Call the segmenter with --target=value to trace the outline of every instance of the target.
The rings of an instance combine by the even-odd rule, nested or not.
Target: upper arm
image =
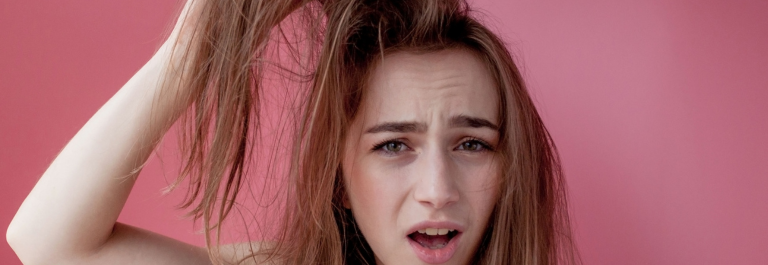
[[[205,248],[192,245],[152,232],[120,223],[116,223],[112,233],[108,240],[98,249],[89,255],[79,258],[73,263],[80,264],[176,264],[205,265],[212,264]]]
[[[120,223],[116,223],[112,234],[105,244],[91,255],[74,262],[78,264],[159,264],[208,265],[213,264],[209,258],[207,249],[189,244],[149,231]],[[251,243],[240,243],[220,246],[218,250],[223,264],[262,264],[264,259],[250,254],[258,253],[263,243],[253,242]]]

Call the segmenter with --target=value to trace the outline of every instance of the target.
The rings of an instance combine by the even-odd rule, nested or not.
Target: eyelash
[[[495,149],[487,142],[477,138],[471,137],[460,143],[458,148],[465,144],[465,143],[472,142],[479,144],[482,149],[480,150],[474,150],[470,152],[484,152],[489,151],[493,152]],[[372,151],[378,151],[393,154],[397,152],[387,151],[383,149],[387,144],[395,143],[403,145],[407,148],[410,148],[402,140],[398,139],[388,139],[378,143],[373,146]]]
[[[402,140],[398,139],[388,139],[374,145],[374,147],[370,150],[375,151],[380,151],[386,153],[395,153],[393,152],[384,150],[383,148],[387,145],[391,143],[396,143],[404,145],[407,147],[407,146]]]
[[[468,142],[475,142],[481,146],[482,148],[482,150],[474,151],[476,152],[480,152],[489,151],[493,152],[495,149],[487,142],[480,139],[473,137],[471,137],[466,140],[461,142],[460,146]]]

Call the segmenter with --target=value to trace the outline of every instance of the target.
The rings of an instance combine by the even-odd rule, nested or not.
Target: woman
[[[526,91],[515,64],[500,39],[471,17],[467,5],[460,1],[329,1],[207,1],[188,2],[170,38],[147,64],[86,124],[55,160],[24,202],[8,230],[9,243],[24,262],[30,264],[147,263],[170,264],[242,263],[297,264],[543,264],[576,263],[568,222],[564,185],[553,144]],[[212,238],[233,207],[244,180],[254,141],[259,141],[260,101],[266,66],[264,62],[272,34],[283,32],[280,23],[293,12],[305,20],[304,39],[289,46],[312,78],[303,97],[289,170],[282,222],[273,240],[221,246]],[[137,174],[162,135],[191,105],[192,119],[183,150],[188,155],[180,180],[189,177],[190,185],[186,206],[204,223],[208,249],[199,248],[116,222]]]

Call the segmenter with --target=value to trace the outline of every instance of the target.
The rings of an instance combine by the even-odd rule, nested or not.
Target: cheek
[[[354,166],[348,167],[344,171],[344,177],[349,204],[358,227],[368,243],[377,255],[385,255],[396,253],[397,240],[402,238],[396,236],[399,232],[398,226],[400,219],[404,217],[403,201],[408,197],[407,188],[401,178],[407,178],[407,176],[386,170],[375,165],[367,164],[363,161],[357,161]]]
[[[398,211],[398,201],[401,201],[405,193],[400,181],[394,181],[396,177],[374,167],[363,163],[359,163],[349,170],[344,172],[345,182],[349,204],[356,218],[365,220],[370,219],[381,220],[395,218]]]
[[[348,205],[358,219],[372,215],[380,219],[386,219],[397,213],[397,201],[401,201],[404,195],[407,191],[403,181],[397,181],[407,178],[406,173],[380,162],[380,161],[365,154],[366,150],[359,149],[357,150],[345,150],[347,155],[344,160],[342,166],[344,180],[347,197]],[[359,147],[360,143],[355,143],[353,147]]]
[[[470,208],[475,212],[474,218],[476,222],[483,223],[487,221],[496,204],[499,199],[500,193],[500,185],[503,181],[499,168],[498,163],[495,161],[481,166],[467,166],[462,169],[462,183],[459,185],[464,188],[462,193],[469,204]]]

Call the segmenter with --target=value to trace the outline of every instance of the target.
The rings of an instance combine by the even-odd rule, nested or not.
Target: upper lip
[[[431,228],[435,228],[452,229],[458,232],[463,232],[464,228],[462,225],[455,222],[449,221],[424,221],[416,224],[409,228],[406,235],[409,235],[423,229]]]

